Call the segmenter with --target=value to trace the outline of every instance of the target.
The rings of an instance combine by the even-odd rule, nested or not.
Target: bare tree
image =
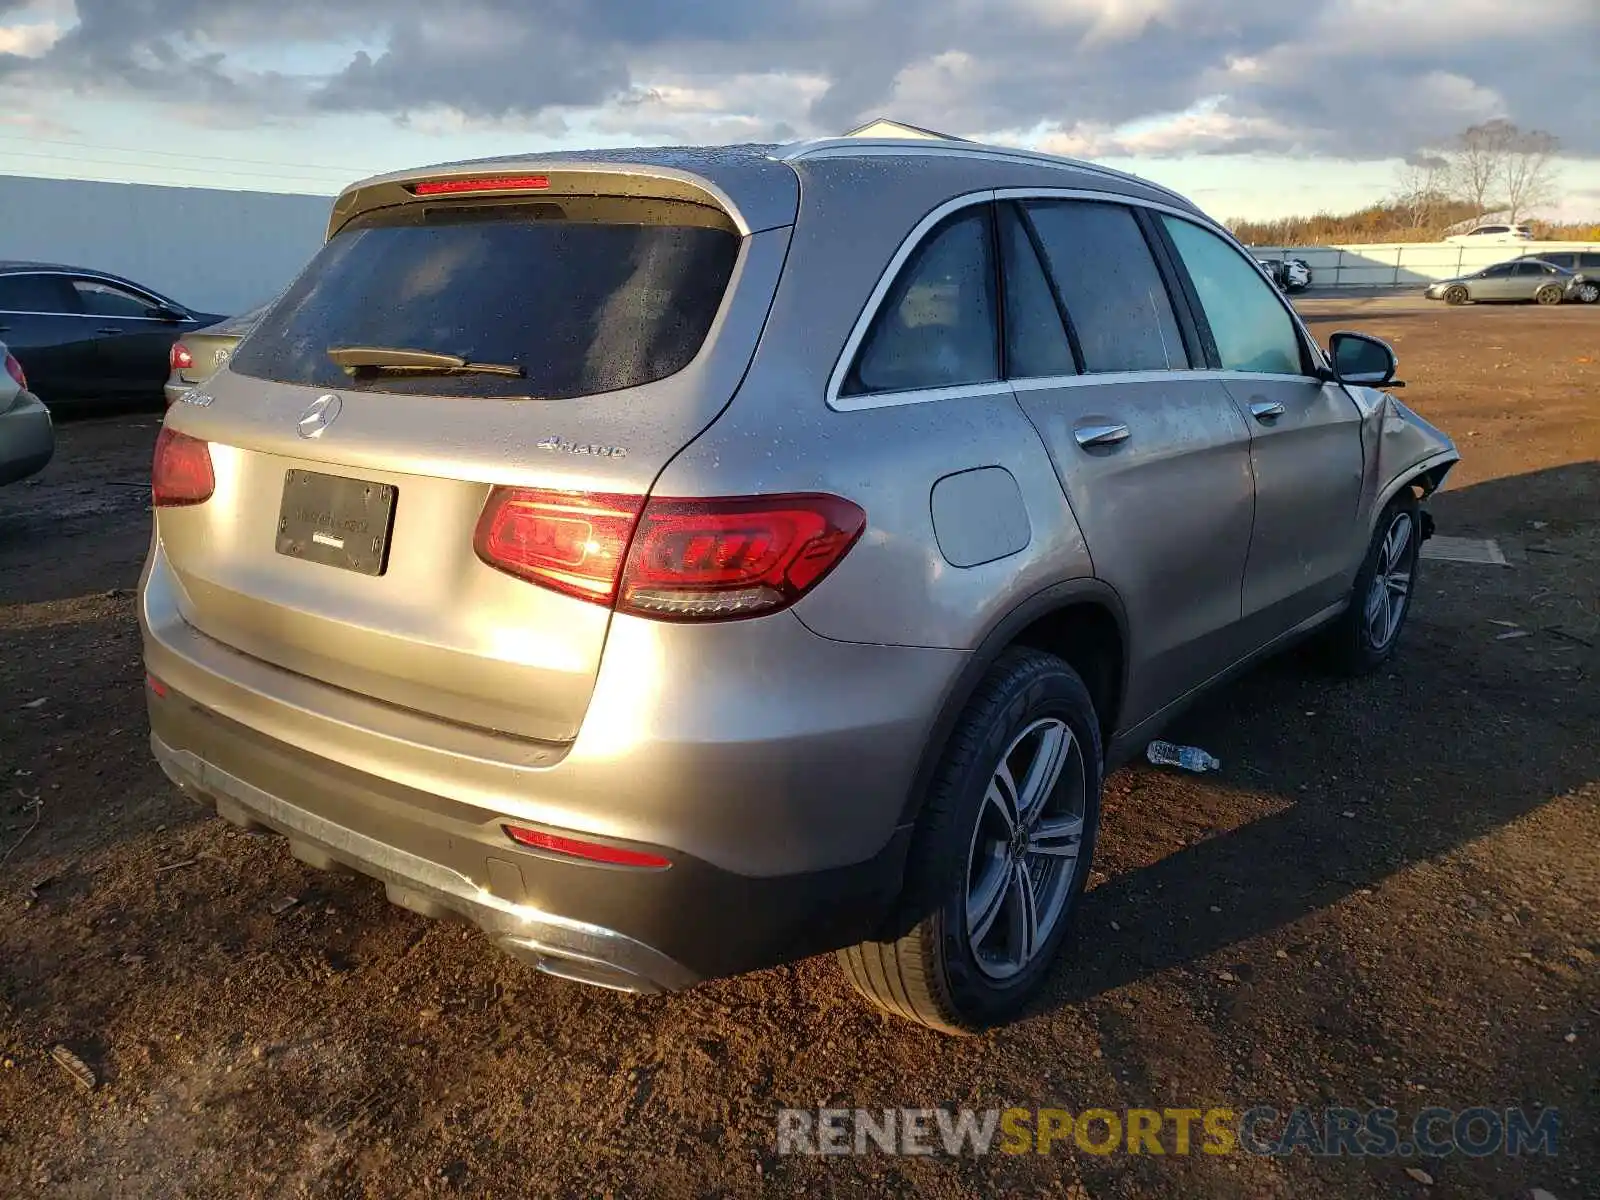
[[[1498,118],[1470,127],[1458,136],[1451,158],[1451,188],[1460,198],[1473,206],[1475,215],[1481,216],[1489,211],[1491,198],[1503,174],[1505,159],[1520,131],[1511,121]]]
[[[1395,203],[1407,217],[1413,230],[1419,230],[1433,224],[1435,216],[1449,203],[1451,162],[1440,155],[1419,153],[1408,156],[1403,162],[1397,174]]]
[[[1515,223],[1532,209],[1556,199],[1555,159],[1560,143],[1555,136],[1540,130],[1524,131],[1508,119],[1498,118],[1469,128],[1459,135],[1450,157],[1450,189],[1461,199],[1471,204],[1477,218],[1504,207],[1508,223]]]
[[[1547,132],[1534,130],[1516,133],[1503,160],[1500,179],[1508,210],[1507,220],[1514,224],[1531,209],[1554,202],[1557,197],[1555,157],[1559,149],[1559,140]]]

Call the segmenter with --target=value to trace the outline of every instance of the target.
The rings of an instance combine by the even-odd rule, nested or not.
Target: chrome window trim
[[[151,300],[154,306],[168,307],[184,313],[186,319],[192,319],[192,312],[167,298],[132,283],[91,270],[65,270],[57,268],[11,268],[0,270],[0,278],[40,276],[97,283],[123,291],[138,297],[142,296]],[[122,320],[145,320],[167,324],[159,318],[135,317],[106,317],[102,314],[45,312],[29,310],[0,310],[10,315],[97,317]]]
[[[990,202],[994,195],[993,189],[983,189],[946,200],[925,215],[902,241],[871,293],[849,336],[830,376],[826,396],[828,406],[836,411],[849,411],[954,398],[946,393],[967,393],[972,388],[1004,387],[1004,381],[997,380],[950,387],[917,389],[909,391],[843,395],[842,390],[848,373],[880,307],[907,260],[921,245],[931,230],[947,217],[964,209]]]
[[[860,411],[950,400],[983,398],[1012,394],[1013,385],[1005,381],[989,382],[866,394],[840,397],[829,406],[838,411]]]
[[[1030,390],[1059,386],[1081,386],[1088,383],[1149,382],[1176,377],[1195,378],[1285,380],[1325,383],[1324,379],[1305,374],[1283,375],[1254,372],[1238,372],[1206,367],[1153,371],[1097,372],[1040,379],[1025,377],[988,383],[846,396],[841,389],[874,318],[903,266],[937,224],[954,213],[980,204],[1014,200],[1079,200],[1121,204],[1167,213],[1219,235],[1250,263],[1256,262],[1226,229],[1202,215],[1167,204],[1120,193],[1080,188],[1023,187],[976,190],[947,200],[926,214],[903,240],[867,300],[830,375],[825,398],[829,409],[843,412],[991,395],[1007,388]],[[1317,364],[1327,367],[1322,350],[1290,303],[1262,278],[1312,351]]]
[[[117,316],[104,314],[55,312],[30,310],[12,310],[0,309],[0,315],[51,317],[121,321],[143,321],[168,325],[183,324],[182,320],[169,322],[160,318]]]

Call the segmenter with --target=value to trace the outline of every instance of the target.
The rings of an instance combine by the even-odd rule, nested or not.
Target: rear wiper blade
[[[330,359],[352,375],[363,370],[390,373],[439,374],[464,373],[523,378],[526,373],[523,367],[513,364],[476,363],[456,355],[416,349],[366,346],[329,347],[327,354]]]

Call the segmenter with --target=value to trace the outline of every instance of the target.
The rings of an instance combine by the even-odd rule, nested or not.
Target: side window
[[[72,284],[80,299],[83,311],[88,315],[127,318],[148,318],[151,314],[152,302],[133,293],[103,282],[76,278]]]
[[[1024,206],[1040,240],[1047,267],[1078,340],[1086,372],[1102,372],[1187,369],[1189,362],[1167,289],[1135,216],[1124,206],[1090,201],[1037,201]]]
[[[1516,263],[1502,263],[1487,268],[1480,272],[1481,277],[1488,278],[1504,278],[1513,276],[1516,272]]]
[[[75,314],[80,311],[72,289],[63,277],[55,275],[23,274],[0,275],[0,311],[15,313]]]
[[[954,215],[933,230],[907,261],[874,318],[843,389],[846,395],[947,387],[999,380],[997,308],[989,205],[981,205]]]
[[[1023,220],[1013,205],[1002,205],[997,215],[1001,223],[1005,311],[1006,365],[1010,378],[1035,378],[1077,374],[1077,368],[1059,307]]]
[[[1219,236],[1185,219],[1161,216],[1195,288],[1215,341],[1221,367],[1225,370],[1301,376],[1305,371],[1301,342],[1292,319],[1272,287],[1251,266],[1247,259]]]

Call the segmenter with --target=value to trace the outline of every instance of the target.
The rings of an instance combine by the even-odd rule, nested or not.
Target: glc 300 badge
[[[543,439],[536,444],[539,450],[576,455],[585,455],[618,459],[626,457],[628,452],[624,447],[575,442],[556,436],[552,436]]]

